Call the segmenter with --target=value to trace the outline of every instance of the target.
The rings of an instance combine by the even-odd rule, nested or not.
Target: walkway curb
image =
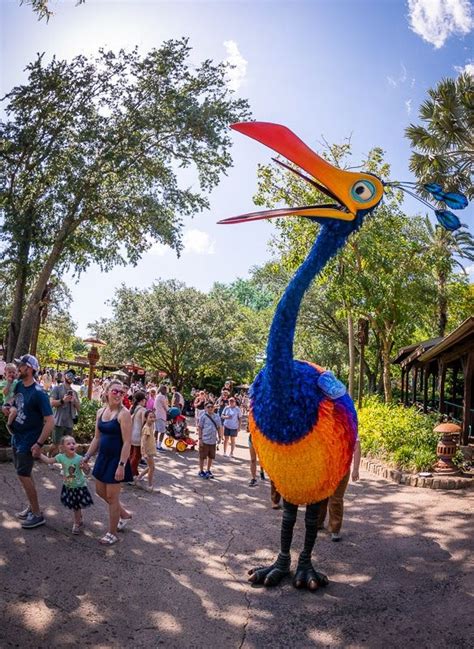
[[[372,458],[361,458],[361,467],[366,470],[374,474],[399,484],[415,487],[450,490],[459,489],[466,489],[474,486],[474,477],[466,476],[447,476],[439,475],[434,473],[432,477],[424,477],[414,474],[406,473],[388,466],[379,461]]]

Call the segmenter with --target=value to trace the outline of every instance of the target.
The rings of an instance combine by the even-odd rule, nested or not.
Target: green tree
[[[13,89],[6,97],[6,121],[0,123],[0,205],[2,212],[0,235],[4,262],[8,262],[16,279],[13,295],[8,341],[8,356],[18,355],[28,350],[33,324],[46,285],[53,271],[58,274],[71,266],[80,274],[94,261],[107,270],[115,264],[136,263],[143,252],[156,240],[180,251],[182,217],[195,214],[208,206],[207,194],[231,164],[228,124],[249,117],[247,101],[234,98],[226,83],[226,65],[207,60],[196,66],[189,64],[190,49],[186,39],[165,43],[142,58],[136,50],[130,53],[101,51],[95,61],[79,56],[68,62],[54,59],[46,64],[42,55],[27,67],[28,82]],[[192,177],[192,186],[180,186],[183,181],[180,170],[188,168],[186,178]]]
[[[257,313],[242,307],[222,290],[216,289],[208,295],[177,281],[159,281],[149,289],[141,290],[122,287],[118,289],[113,300],[113,317],[90,325],[108,344],[103,353],[103,361],[125,362],[132,360],[156,371],[164,371],[173,383],[180,388],[217,376],[222,379],[229,375],[244,381],[255,371],[257,353],[263,345],[263,334],[257,324]]]
[[[217,282],[214,285],[214,290],[218,290],[226,292],[228,296],[233,298],[242,306],[247,307],[254,311],[262,311],[272,305],[274,301],[274,296],[268,289],[258,284],[253,278],[247,279],[237,278],[235,281],[227,285]]]
[[[55,13],[50,9],[49,0],[20,0],[20,5],[26,4],[31,6],[33,10],[38,16],[38,20],[41,20],[42,18],[46,18],[46,21],[49,21],[50,17]],[[85,3],[85,0],[76,0],[76,6],[80,5]]]
[[[461,260],[474,261],[474,239],[470,233],[463,229],[453,232],[448,231],[438,225],[433,225],[427,216],[425,222],[427,233],[426,253],[428,254],[437,289],[437,336],[445,337],[448,320],[448,301],[449,285],[452,280],[454,270],[457,265],[465,275],[467,273]]]
[[[419,110],[419,117],[422,124],[410,124],[405,133],[414,149],[410,159],[410,169],[417,177],[421,183],[438,182],[447,190],[462,191],[470,198],[474,198],[474,187],[472,180],[474,161],[474,77],[466,71],[455,79],[445,78],[435,88],[428,91],[429,98],[422,103]]]
[[[76,355],[85,355],[87,352],[87,348],[80,338],[76,335],[76,326],[69,314],[65,313],[52,315],[40,328],[38,342],[38,347],[37,356],[42,366],[52,366],[59,358],[73,360]]]

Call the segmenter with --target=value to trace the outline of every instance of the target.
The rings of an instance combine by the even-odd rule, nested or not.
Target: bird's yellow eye
[[[351,193],[352,197],[357,201],[362,203],[371,200],[374,196],[376,192],[376,189],[374,184],[367,180],[365,180],[356,182],[352,188]]]

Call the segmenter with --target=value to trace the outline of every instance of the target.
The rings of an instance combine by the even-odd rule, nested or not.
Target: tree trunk
[[[448,316],[447,314],[448,308],[448,303],[446,291],[446,285],[447,281],[444,273],[440,273],[438,277],[438,334],[440,337],[444,337],[446,333],[446,329]]]
[[[44,292],[51,275],[64,249],[65,244],[74,227],[72,220],[66,220],[63,223],[51,251],[41,272],[32,290],[24,313],[21,321],[21,325],[15,348],[15,358],[28,353],[32,337],[33,330],[35,323],[35,316],[37,315]]]
[[[355,364],[355,346],[354,335],[353,320],[352,315],[349,314],[347,318],[348,336],[348,345],[349,365],[348,388],[349,395],[353,398],[354,396]]]
[[[38,307],[36,312],[34,315],[31,336],[31,341],[29,350],[32,355],[36,355],[37,351],[37,346],[40,328],[41,314],[40,308]]]
[[[383,383],[385,402],[390,404],[392,401],[391,370],[390,355],[391,348],[390,343],[386,340],[382,340],[382,345],[381,352],[382,356],[383,370],[382,374],[383,378]]]
[[[10,322],[8,327],[5,358],[7,362],[11,362],[15,356],[15,350],[20,330],[29,268],[28,263],[28,259],[31,241],[31,231],[29,228],[19,242],[18,257],[16,267],[16,280],[13,303]]]

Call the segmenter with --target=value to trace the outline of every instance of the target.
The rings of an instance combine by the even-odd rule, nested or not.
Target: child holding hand
[[[83,522],[82,509],[92,505],[93,501],[87,485],[86,477],[80,466],[83,458],[76,451],[76,442],[73,436],[65,436],[61,439],[60,446],[61,452],[52,459],[43,454],[39,457],[44,464],[52,464],[56,463],[61,464],[64,481],[61,493],[61,503],[68,509],[73,510],[74,520],[72,530],[72,534],[79,534],[83,526]]]
[[[154,432],[154,428],[156,417],[154,410],[147,410],[144,416],[144,425],[141,434],[141,452],[147,463],[147,467],[141,472],[135,480],[138,487],[147,475],[148,481],[148,485],[144,488],[148,491],[153,492],[153,478],[155,466],[154,461],[156,454],[156,450]]]

